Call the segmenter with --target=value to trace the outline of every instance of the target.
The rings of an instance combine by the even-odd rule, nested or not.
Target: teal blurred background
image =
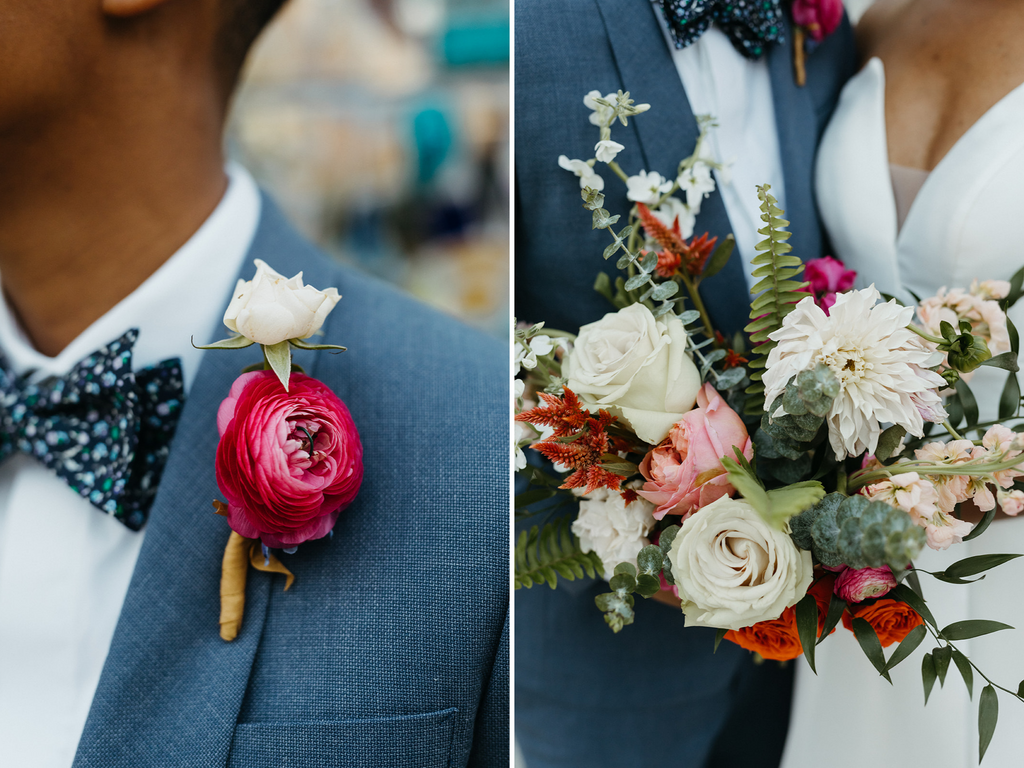
[[[233,108],[228,137],[229,154],[247,167],[278,200],[301,231],[339,259],[395,283],[429,303],[504,338],[509,317],[509,3],[502,0],[291,0],[255,45]]]

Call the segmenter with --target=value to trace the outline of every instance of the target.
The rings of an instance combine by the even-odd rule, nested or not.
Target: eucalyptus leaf
[[[678,319],[682,322],[684,326],[689,325],[698,321],[701,319],[699,310],[688,310],[678,315]]]
[[[969,639],[993,633],[1001,630],[1014,629],[1009,625],[996,621],[986,620],[963,620],[950,624],[939,633],[946,639],[952,641]]]
[[[804,656],[812,671],[816,674],[814,657],[817,638],[818,618],[817,604],[813,595],[807,594],[796,604],[795,611],[796,625]]]
[[[661,570],[664,556],[664,554],[659,546],[655,545],[647,545],[638,553],[637,557],[639,572],[649,574],[656,573]]]
[[[626,282],[624,288],[628,292],[633,291],[647,283],[649,276],[648,274],[641,272],[629,278]]]
[[[265,358],[270,366],[281,382],[286,392],[288,391],[291,368],[291,355],[289,341],[285,341],[272,345],[262,345]]]
[[[715,382],[716,388],[720,392],[734,387],[742,382],[746,375],[745,370],[741,367],[734,367],[721,372]]]
[[[994,733],[998,717],[998,701],[996,692],[992,684],[988,684],[982,691],[980,698],[978,726],[979,740],[979,763],[983,760]]]
[[[637,591],[645,598],[649,598],[655,594],[660,590],[660,582],[658,578],[649,574],[642,574],[637,577]]]
[[[880,641],[873,627],[864,618],[854,617],[852,624],[854,634],[867,658],[875,668],[888,682],[892,682],[887,670],[884,655]]]
[[[652,294],[651,298],[656,301],[662,301],[671,297],[677,293],[679,288],[678,284],[673,281],[667,281],[656,286]]]

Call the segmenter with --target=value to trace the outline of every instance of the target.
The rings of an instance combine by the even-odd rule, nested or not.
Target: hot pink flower
[[[835,303],[836,293],[850,290],[853,286],[856,275],[855,271],[846,269],[843,262],[830,256],[809,260],[805,265],[804,277],[810,284],[809,288],[815,299],[815,303],[827,313]]]
[[[834,587],[834,591],[837,596],[849,604],[859,603],[867,599],[881,597],[898,585],[888,565],[877,568],[854,569],[848,568],[842,571],[836,579]]]
[[[258,371],[240,375],[219,408],[217,422],[221,437],[216,456],[217,482],[228,503],[227,521],[232,529],[246,538],[260,538],[266,546],[288,548],[326,535],[332,529],[340,512],[354,500],[363,478],[362,449],[359,435],[346,406],[323,383],[302,374],[292,373],[288,393],[272,371]]]
[[[842,0],[794,0],[791,10],[794,22],[805,28],[810,36],[816,41],[820,42],[833,33],[840,23],[843,15],[843,7]]]
[[[734,456],[733,446],[739,447],[748,459],[752,457],[751,441],[743,421],[722,399],[710,383],[706,383],[697,398],[697,406],[673,426],[666,440],[649,452],[640,465],[640,470],[647,481],[639,494],[657,506],[654,517],[661,520],[666,514],[688,515],[723,496],[735,493],[728,481],[720,458]]]

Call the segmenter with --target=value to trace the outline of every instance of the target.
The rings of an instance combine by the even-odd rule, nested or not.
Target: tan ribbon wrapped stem
[[[804,87],[806,83],[805,48],[805,28],[796,24],[794,27],[794,38],[793,61],[795,82],[798,87]]]
[[[227,543],[222,562],[222,574],[220,588],[221,605],[220,620],[220,635],[222,639],[229,642],[235,639],[239,632],[243,618],[247,572],[249,566],[261,571],[281,573],[286,576],[286,592],[294,582],[294,576],[273,553],[265,558],[258,539],[248,539],[232,531]],[[220,515],[223,505],[219,502],[213,502]]]

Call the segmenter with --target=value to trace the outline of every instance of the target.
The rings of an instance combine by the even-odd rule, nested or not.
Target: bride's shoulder
[[[866,60],[876,53],[891,36],[899,34],[899,24],[900,18],[913,2],[913,0],[875,0],[865,12],[855,27],[855,34],[858,50],[861,60]]]

